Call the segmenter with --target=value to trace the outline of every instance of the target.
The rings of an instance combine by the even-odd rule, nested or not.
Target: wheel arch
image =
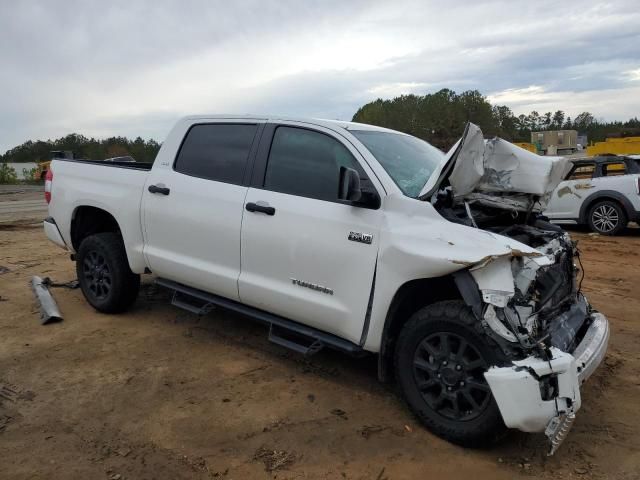
[[[394,350],[397,338],[402,328],[413,314],[421,308],[440,301],[449,300],[464,300],[478,318],[481,314],[482,302],[478,286],[468,270],[463,270],[440,277],[416,279],[407,282],[400,286],[394,295],[386,315],[378,357],[378,377],[383,383],[392,380]]]
[[[584,224],[588,224],[588,214],[595,203],[601,201],[612,201],[621,205],[628,219],[633,217],[634,209],[630,201],[622,193],[611,190],[601,190],[603,191],[594,192],[585,199],[580,209],[579,216],[579,223]]]
[[[75,251],[78,251],[81,243],[87,236],[100,233],[112,232],[118,234],[122,239],[122,233],[119,225],[116,219],[110,212],[98,207],[86,205],[75,207],[72,216],[70,233],[72,245]]]

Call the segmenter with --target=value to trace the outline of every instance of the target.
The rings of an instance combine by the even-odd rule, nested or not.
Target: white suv
[[[588,225],[592,231],[607,235],[616,235],[624,229],[629,221],[640,222],[640,156],[600,156],[592,158],[577,160],[566,178],[555,190],[544,214],[554,223]]]

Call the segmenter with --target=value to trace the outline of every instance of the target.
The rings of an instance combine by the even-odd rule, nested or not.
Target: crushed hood
[[[561,157],[539,156],[498,137],[486,141],[481,130],[476,124],[468,123],[462,137],[450,150],[422,190],[419,198],[428,200],[449,182],[455,202],[475,202],[496,208],[525,211],[532,210],[540,213],[545,209],[552,193],[569,171],[570,165],[568,159]]]

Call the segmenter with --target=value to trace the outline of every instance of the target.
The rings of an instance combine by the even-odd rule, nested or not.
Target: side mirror
[[[360,207],[376,209],[380,207],[381,201],[379,196],[375,190],[366,189],[362,189],[360,176],[356,170],[342,166],[340,169],[339,179],[338,200],[344,203]]]
[[[361,199],[362,193],[360,183],[360,177],[357,171],[353,169],[342,166],[340,168],[339,180],[338,199],[352,202],[356,202]]]

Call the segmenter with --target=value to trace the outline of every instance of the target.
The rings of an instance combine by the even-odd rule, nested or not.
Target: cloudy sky
[[[640,9],[637,0],[611,2],[575,1],[460,0],[456,1],[262,0],[142,1],[0,0],[0,152],[29,139],[47,139],[74,132],[92,136],[118,135],[151,137],[162,140],[177,116],[194,113],[276,113],[350,120],[359,106],[378,97],[391,98],[402,93],[424,94],[446,87],[456,90],[478,89],[493,102],[510,106],[517,113],[563,109],[571,116],[585,110],[607,120],[640,116]]]

